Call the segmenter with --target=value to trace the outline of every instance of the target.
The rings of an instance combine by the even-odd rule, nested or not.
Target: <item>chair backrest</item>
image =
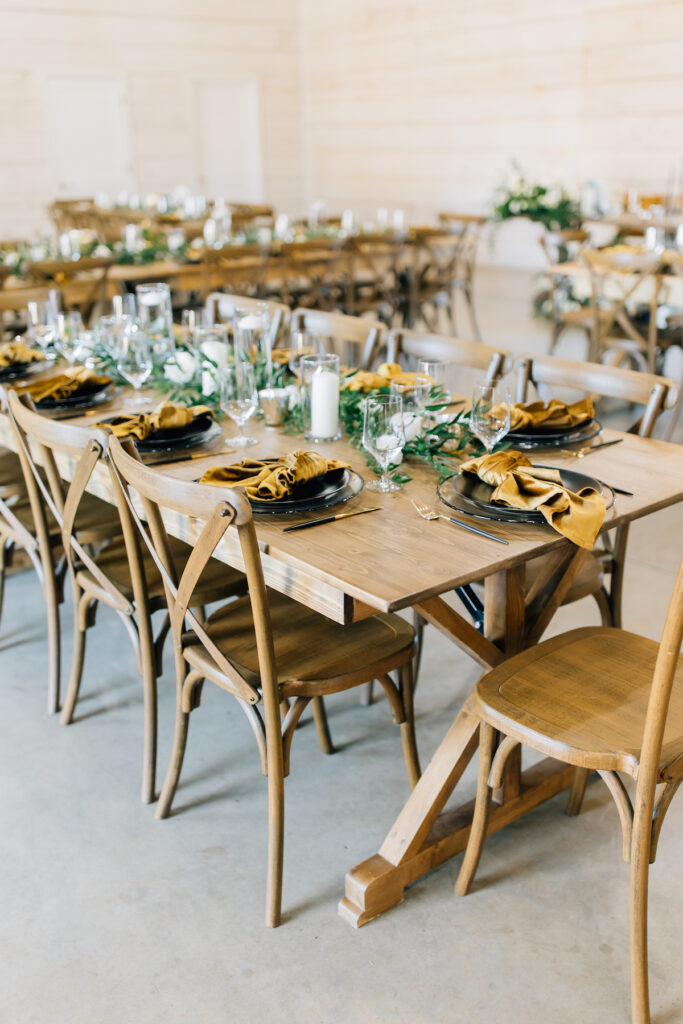
[[[271,346],[275,346],[280,335],[285,333],[289,329],[290,315],[290,309],[285,304],[220,292],[212,292],[206,297],[205,308],[208,322],[213,323],[231,319],[236,308],[259,310],[267,308],[270,318],[270,336]]]
[[[229,529],[234,528],[237,534],[239,558],[246,576],[249,600],[252,608],[261,689],[266,703],[278,709],[277,674],[271,621],[263,569],[250,505],[243,491],[183,481],[146,466],[138,458],[133,445],[112,437],[109,442],[110,468],[124,496],[140,534],[161,574],[165,586],[175,650],[180,652],[187,643],[187,627],[191,630],[189,642],[199,642],[211,656],[225,678],[221,685],[251,706],[260,702],[259,692],[220,651],[190,609],[193,592],[209,560]],[[176,570],[163,518],[173,514],[198,520],[203,526],[181,575]],[[132,490],[141,500],[146,526],[136,512]]]
[[[331,349],[351,365],[365,369],[370,368],[381,345],[385,325],[378,321],[307,308],[296,308],[292,314],[292,332],[299,331],[329,340]]]
[[[397,329],[390,332],[387,347],[387,361],[400,363],[407,358],[414,360],[424,359],[454,364],[485,372],[487,383],[495,382],[502,376],[508,352],[482,343],[411,330]]]
[[[15,437],[39,544],[47,546],[44,555],[48,557],[50,516],[55,520],[61,531],[65,555],[72,573],[80,566],[86,567],[108,594],[112,605],[125,614],[130,614],[134,607],[99,567],[77,535],[76,520],[81,501],[95,469],[107,449],[108,435],[103,431],[56,422],[36,411],[30,396],[11,390],[6,395],[8,412]],[[67,487],[60,475],[57,460],[58,455],[66,456],[75,462],[70,473],[71,481]],[[136,570],[143,572],[139,562]]]
[[[597,363],[568,361],[550,356],[522,355],[519,360],[518,369],[516,401],[521,402],[527,401],[529,385],[535,386],[540,398],[546,399],[551,396],[554,387],[565,387],[646,406],[643,414],[630,431],[645,437],[651,436],[657,418],[663,411],[674,408],[679,398],[679,389],[674,381],[657,375],[607,366]]]
[[[647,708],[634,808],[637,815],[640,808],[651,808],[657,782],[669,780],[659,778],[659,771],[666,721],[683,641],[683,561],[680,566],[669,606],[657,657]],[[678,758],[679,762],[683,755],[682,751]]]

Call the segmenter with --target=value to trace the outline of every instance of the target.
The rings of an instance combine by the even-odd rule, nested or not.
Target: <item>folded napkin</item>
[[[528,404],[519,403],[511,406],[511,432],[528,429],[530,427],[543,430],[553,430],[570,429],[580,425],[592,419],[594,412],[593,402],[589,397],[573,404],[569,405],[553,399],[547,403],[540,401]],[[492,412],[496,412],[495,407]]]
[[[96,375],[93,370],[85,367],[80,367],[73,370],[69,370],[45,380],[36,381],[22,386],[20,390],[25,393],[29,393],[37,405],[47,399],[59,401],[82,394],[86,395],[112,382],[109,377]]]
[[[224,467],[215,467],[207,470],[200,479],[200,483],[222,486],[239,486],[245,489],[247,495],[250,500],[267,501],[281,500],[291,495],[295,486],[323,476],[332,471],[347,468],[349,464],[336,460],[328,460],[317,452],[297,450],[276,460],[263,460],[243,459],[241,463]]]
[[[399,378],[406,384],[414,382],[419,375],[415,373],[405,371],[398,363],[383,363],[378,368],[376,372],[363,370],[358,370],[353,372],[345,378],[342,385],[345,390],[367,392],[390,386],[391,381]]]
[[[42,361],[46,358],[42,352],[32,349],[19,340],[14,340],[0,346],[0,367],[6,367],[19,364],[28,364],[38,361]]]
[[[164,402],[151,413],[144,413],[127,415],[123,414],[117,416],[108,421],[96,424],[97,427],[108,429],[118,438],[134,437],[141,441],[160,430],[164,430],[181,428],[192,422],[197,418],[205,416],[209,420],[214,418],[214,413],[209,407],[202,405],[190,407],[180,406],[170,402]]]
[[[463,463],[460,471],[472,474],[495,488],[491,498],[492,502],[522,510],[539,511],[553,528],[578,546],[591,550],[605,517],[605,504],[601,495],[592,487],[585,487],[576,493],[563,486],[558,470],[534,467],[522,453],[509,450],[504,452],[485,455]]]
[[[288,348],[273,348],[271,352],[271,362],[278,365],[287,366],[292,356],[292,349]],[[316,354],[316,349],[312,347],[305,347],[300,349],[295,350],[297,358],[301,356]]]

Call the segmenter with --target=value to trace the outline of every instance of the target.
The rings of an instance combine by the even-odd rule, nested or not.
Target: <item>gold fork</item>
[[[424,504],[411,498],[411,502],[420,516],[426,520],[444,519],[464,529],[499,543],[507,545],[508,541],[478,528],[449,516],[438,513]]]

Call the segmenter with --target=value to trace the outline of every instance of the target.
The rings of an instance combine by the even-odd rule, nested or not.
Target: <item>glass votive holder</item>
[[[175,354],[170,286],[164,282],[138,285],[136,291],[139,319],[141,328],[149,339],[153,360],[156,365],[162,365]]]
[[[403,400],[403,421],[405,430],[406,442],[414,440],[423,433],[425,410],[432,384],[431,379],[425,376],[417,375],[393,378],[390,384],[390,393],[401,396]]]
[[[341,437],[341,429],[339,413],[340,361],[337,355],[324,353],[303,356],[300,363],[301,373],[301,396],[303,411],[303,423],[304,435],[307,440],[318,442],[335,440]]]
[[[267,388],[259,391],[259,404],[264,416],[265,425],[271,427],[279,426],[283,424],[285,416],[289,403],[289,393],[287,389],[283,388]]]

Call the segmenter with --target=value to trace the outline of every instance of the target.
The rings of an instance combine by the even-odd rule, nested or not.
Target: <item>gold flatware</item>
[[[354,511],[339,513],[332,515],[301,523],[291,525],[283,528],[283,532],[289,532],[297,530],[304,529],[326,523],[380,510],[381,506],[377,506]]]
[[[464,529],[504,545],[509,543],[507,540],[486,532],[476,527],[447,515],[441,514],[421,503],[411,499],[413,505],[418,513],[423,519],[428,520],[443,519]]]
[[[621,443],[623,439],[617,439],[594,445],[589,445],[582,448],[577,451],[562,449],[560,453],[580,459],[585,457],[592,452]]]

